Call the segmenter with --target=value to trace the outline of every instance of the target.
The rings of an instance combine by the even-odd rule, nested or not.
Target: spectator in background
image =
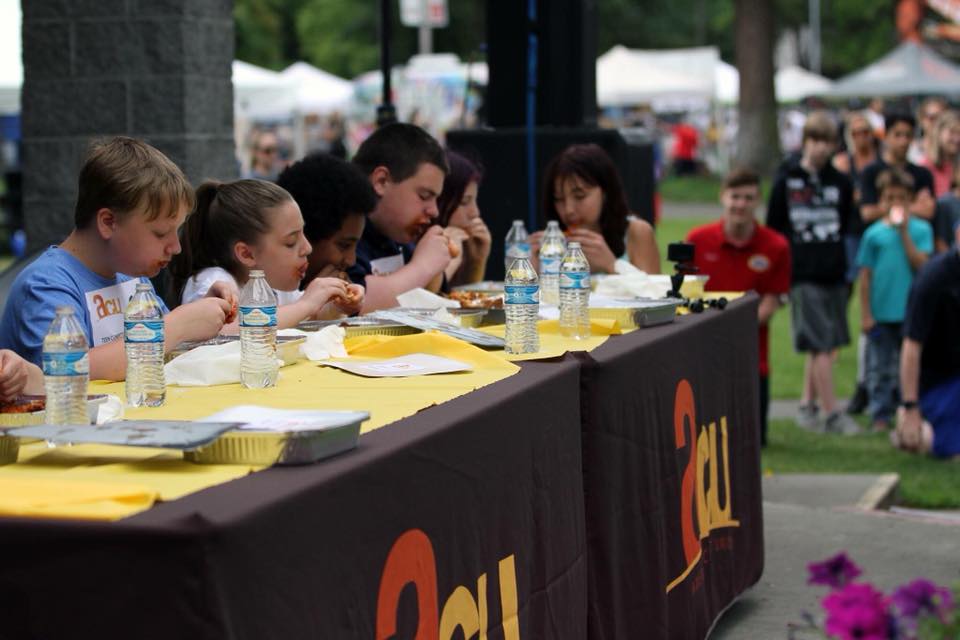
[[[861,215],[864,223],[868,225],[882,217],[885,213],[878,203],[878,197],[876,189],[876,179],[881,172],[890,168],[896,168],[907,171],[913,179],[915,194],[914,199],[910,206],[910,213],[929,221],[933,216],[935,205],[933,194],[933,178],[929,171],[908,161],[907,152],[914,133],[915,121],[911,114],[892,112],[887,115],[885,123],[886,130],[883,150],[876,162],[866,168],[862,176]]]
[[[874,131],[874,136],[878,139],[883,139],[885,132],[884,103],[882,98],[873,98],[868,104],[865,114],[868,118]]]
[[[936,96],[924,98],[916,112],[916,121],[919,125],[918,135],[912,141],[908,153],[908,159],[915,164],[920,164],[926,154],[924,143],[931,137],[936,122],[939,117],[947,108],[947,104],[944,98]]]
[[[545,220],[558,220],[568,239],[579,242],[593,273],[616,273],[616,262],[622,258],[647,273],[656,274],[660,269],[660,258],[652,226],[630,212],[620,175],[611,158],[598,144],[581,144],[568,147],[551,161],[545,170],[542,212]],[[530,238],[532,257],[535,265],[543,232],[536,232]]]
[[[490,231],[481,216],[477,201],[479,185],[482,179],[482,171],[480,167],[459,153],[447,150],[447,161],[450,169],[437,202],[439,213],[438,224],[444,227],[447,236],[461,247],[461,254],[452,259],[446,270],[447,281],[452,285],[475,283],[483,280],[492,242]]]
[[[925,154],[919,165],[929,170],[933,178],[933,191],[934,197],[940,197],[950,192],[954,171],[960,151],[960,115],[955,111],[943,111],[937,119],[935,124],[924,141]]]
[[[960,342],[957,338],[957,328],[960,324],[960,252],[955,248],[931,259],[918,274],[909,295],[900,363],[901,404],[897,416],[897,429],[892,439],[895,445],[909,450],[932,453],[942,457],[960,456]],[[956,245],[960,230],[958,226],[954,232]]]
[[[709,276],[706,287],[707,291],[756,291],[761,297],[758,314],[761,438],[761,445],[765,447],[767,440],[767,418],[769,398],[768,323],[780,304],[780,296],[790,290],[790,250],[787,241],[778,233],[758,223],[754,215],[760,197],[759,176],[745,169],[734,169],[724,178],[720,198],[724,210],[719,221],[692,229],[687,236],[687,241],[695,246],[694,263],[702,273]]]
[[[260,131],[253,138],[251,161],[249,170],[244,173],[243,178],[250,178],[274,181],[279,173],[280,169],[280,150],[278,137],[271,131]]]
[[[929,222],[909,215],[909,207],[913,194],[913,182],[908,173],[898,169],[887,169],[878,178],[879,205],[887,212],[884,217],[869,227],[864,235],[857,259],[860,270],[860,304],[862,332],[869,336],[866,361],[866,376],[869,389],[869,412],[875,430],[887,430],[893,418],[898,396],[898,373],[902,326],[906,309],[908,293],[916,272],[928,259],[933,250],[933,235]]]
[[[933,222],[936,252],[941,253],[955,247],[955,236],[954,232],[960,219],[960,162],[954,168],[951,190],[937,200]]]
[[[674,137],[671,153],[675,175],[679,176],[690,175],[695,175],[699,172],[696,160],[699,138],[699,134],[695,126],[682,122],[673,126],[672,132]]]
[[[853,186],[853,205],[844,238],[848,266],[846,278],[851,293],[858,274],[856,258],[865,226],[860,214],[860,201],[862,194],[862,179],[864,170],[878,159],[877,140],[874,135],[867,115],[861,111],[855,111],[848,115],[844,134],[846,142],[846,150],[833,156],[833,164],[836,169],[850,178]],[[868,396],[865,380],[865,365],[866,339],[858,340],[856,390],[846,411],[851,414],[860,414],[866,408]]]
[[[818,414],[821,409],[825,416],[822,425],[823,429],[849,434],[857,432],[858,427],[848,416],[837,409],[833,385],[832,352],[849,342],[846,314],[847,289],[846,280],[846,259],[843,239],[853,206],[853,190],[849,179],[829,164],[837,141],[837,127],[828,112],[818,111],[810,114],[804,127],[801,159],[786,168],[774,183],[767,210],[767,225],[788,238],[792,257],[791,311],[794,346],[797,351],[807,354],[800,408],[797,419],[798,426],[811,429],[822,427]]]

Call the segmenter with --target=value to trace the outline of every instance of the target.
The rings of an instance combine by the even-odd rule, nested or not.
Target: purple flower
[[[868,584],[848,584],[843,588],[833,591],[822,600],[822,605],[827,613],[825,629],[828,634],[841,640],[889,640],[893,628],[888,601],[884,594]]]
[[[943,621],[946,615],[953,607],[953,599],[950,591],[926,579],[920,578],[898,588],[894,592],[892,597],[894,605],[898,608],[904,617],[914,619],[927,614],[933,614]]]
[[[809,578],[807,584],[819,584],[829,586],[834,589],[842,587],[861,574],[860,568],[851,561],[844,551],[820,563],[812,563],[808,565]]]

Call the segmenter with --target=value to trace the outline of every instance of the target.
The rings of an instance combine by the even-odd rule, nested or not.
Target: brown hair
[[[876,180],[876,188],[878,196],[882,197],[885,190],[896,188],[900,188],[906,190],[911,196],[914,192],[914,181],[911,175],[905,171],[895,168],[889,168],[879,173]]]
[[[259,237],[270,230],[270,222],[267,210],[293,199],[287,191],[272,182],[255,179],[244,179],[227,183],[207,181],[198,188],[196,207],[184,226],[181,253],[173,258],[170,267],[173,278],[173,294],[178,300],[188,279],[203,269],[211,267],[219,267],[229,272],[240,283],[246,278],[246,269],[238,263],[234,255],[235,242],[255,244]]]
[[[828,112],[820,110],[812,112],[808,115],[803,128],[802,139],[804,143],[808,139],[821,140],[831,142],[837,142],[837,126],[835,122]]]
[[[78,177],[78,196],[75,208],[75,225],[78,230],[88,227],[101,208],[110,208],[119,218],[140,208],[148,221],[163,216],[176,217],[181,208],[194,208],[195,198],[192,187],[180,168],[162,153],[143,141],[127,137],[115,137],[92,143]]]
[[[721,186],[721,191],[746,186],[755,186],[759,187],[760,183],[760,179],[758,174],[749,169],[741,167],[738,167],[731,170],[725,177]]]
[[[562,229],[566,228],[556,209],[554,198],[556,183],[576,176],[589,185],[599,187],[604,195],[603,204],[598,222],[604,239],[615,256],[623,255],[625,251],[625,235],[629,226],[628,217],[630,213],[621,179],[618,170],[607,152],[596,143],[570,145],[549,163],[546,169],[543,185],[542,209],[545,220],[558,220]]]

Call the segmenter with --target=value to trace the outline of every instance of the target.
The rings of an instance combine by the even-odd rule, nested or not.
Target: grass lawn
[[[771,397],[778,399],[798,398],[801,392],[804,358],[793,350],[790,328],[789,307],[782,307],[775,315],[771,325],[770,339]],[[661,257],[661,273],[672,273],[672,265],[665,260],[667,245],[672,242],[682,241],[690,229],[714,220],[716,218],[667,218],[658,223],[656,234]],[[844,399],[852,395],[855,385],[855,366],[856,354],[853,344],[839,351],[834,371],[836,392],[839,398]],[[848,309],[848,322],[853,340],[859,330],[859,298],[855,294]]]
[[[664,201],[680,203],[717,203],[720,191],[721,177],[710,174],[679,177],[672,175],[665,176],[657,185],[657,189]],[[770,183],[769,178],[763,178],[761,184],[761,201],[766,202],[769,195]]]
[[[852,437],[811,433],[800,429],[790,420],[771,420],[768,445],[762,454],[762,468],[765,473],[883,473],[896,472],[900,474],[900,504],[920,508],[960,508],[960,463],[910,454],[895,449],[891,446],[887,435],[871,433]]]

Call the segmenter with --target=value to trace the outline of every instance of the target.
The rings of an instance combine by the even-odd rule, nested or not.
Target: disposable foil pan
[[[398,323],[390,322],[366,316],[359,316],[337,320],[328,320],[324,321],[312,320],[301,322],[297,328],[306,331],[318,331],[328,326],[341,326],[345,331],[345,338],[367,335],[378,335],[399,336],[420,333],[419,329]]]
[[[344,426],[319,430],[285,432],[241,430],[226,433],[213,443],[184,453],[185,459],[194,463],[205,464],[297,465],[309,464],[335,455],[356,447],[360,430],[361,420]]]
[[[15,437],[3,435],[0,431],[0,465],[10,464],[17,461],[19,449],[19,440]]]
[[[676,309],[680,301],[676,300],[666,299],[662,300],[642,300],[630,301],[622,307],[590,307],[590,318],[599,319],[613,319],[617,321],[622,329],[632,329],[653,326],[673,322],[676,314]]]

